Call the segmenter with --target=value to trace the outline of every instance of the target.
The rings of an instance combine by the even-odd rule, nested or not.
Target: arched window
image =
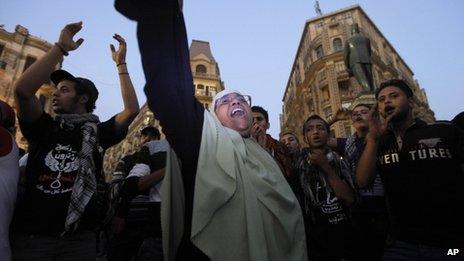
[[[341,51],[343,49],[342,40],[339,38],[335,38],[333,41],[333,48],[334,52]]]
[[[323,47],[324,46],[320,45],[318,47],[317,46],[315,50],[316,54],[316,59],[319,59],[323,57],[324,55]]]
[[[198,73],[201,73],[206,74],[207,72],[207,70],[205,66],[200,64],[201,65],[197,65],[195,70],[197,74]]]

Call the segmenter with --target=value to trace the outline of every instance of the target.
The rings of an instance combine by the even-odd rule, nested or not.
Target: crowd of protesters
[[[451,121],[439,121],[429,124],[413,116],[413,92],[404,80],[392,79],[382,83],[376,90],[374,104],[357,104],[352,110],[340,109],[329,122],[318,115],[309,115],[300,129],[282,131],[279,142],[266,133],[270,126],[268,112],[260,106],[252,106],[250,97],[233,90],[223,90],[214,97],[211,110],[206,110],[195,98],[185,26],[179,1],[116,1],[116,10],[137,23],[137,32],[146,81],[145,90],[148,105],[159,121],[166,139],[162,139],[158,129],[148,126],[140,131],[142,146],[132,155],[122,155],[109,183],[102,178],[102,163],[105,150],[125,139],[129,126],[140,109],[126,64],[126,42],[116,33],[113,38],[119,43],[118,49],[111,45],[111,52],[119,78],[124,109],[103,123],[93,112],[99,93],[92,81],[55,68],[68,53],[79,48],[84,39],[73,40],[82,27],[82,22],[66,25],[51,50],[27,69],[14,85],[17,115],[7,103],[0,103],[0,260],[159,260],[311,260],[315,261],[438,260],[462,260],[464,248],[464,134],[461,113]],[[35,93],[49,79],[57,86],[53,96],[53,114],[45,113]],[[330,126],[338,120],[351,120],[354,134],[345,138],[330,137]],[[16,116],[21,130],[29,145],[26,155],[20,161],[20,151],[14,139]]]

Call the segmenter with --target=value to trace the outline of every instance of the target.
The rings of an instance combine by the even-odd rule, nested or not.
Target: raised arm
[[[112,37],[119,42],[119,46],[117,51],[112,43],[110,47],[112,54],[112,58],[116,65],[119,76],[119,78],[121,89],[121,94],[123,99],[124,109],[116,115],[115,119],[115,123],[116,131],[121,131],[126,130],[136,116],[139,112],[139,105],[135,91],[127,68],[126,59],[127,45],[123,37],[117,34]]]
[[[351,115],[352,112],[350,110],[343,108],[339,108],[341,109],[338,109],[334,116],[328,121],[328,123],[330,126],[337,122],[341,120],[346,120],[350,119]],[[332,149],[337,151],[338,152],[339,151],[338,148],[337,138],[329,138],[327,145]]]
[[[42,114],[42,109],[41,104],[35,94],[42,84],[48,81],[52,72],[56,69],[56,65],[63,60],[63,55],[68,55],[68,52],[76,49],[81,45],[84,40],[81,38],[76,41],[73,40],[74,35],[80,31],[82,27],[82,22],[67,24],[62,30],[58,41],[48,52],[29,67],[21,76],[17,81],[14,88],[15,89],[16,107],[18,111],[18,118],[25,122],[33,122],[39,119]]]
[[[161,180],[164,176],[165,172],[165,168],[164,168],[154,171],[148,175],[139,178],[138,183],[137,183],[139,191],[143,191],[148,189]]]
[[[383,123],[380,120],[376,104],[371,110],[369,118],[369,132],[366,138],[366,144],[362,154],[358,162],[356,169],[356,179],[357,185],[361,188],[363,188],[370,185],[373,180],[374,180],[376,173],[377,151],[379,138],[385,131],[388,124],[389,119]]]
[[[372,182],[375,177],[376,169],[376,160],[377,156],[378,140],[368,135],[366,138],[366,144],[362,154],[358,162],[356,169],[356,179],[357,185],[361,188],[368,186]]]
[[[351,117],[351,113],[352,113],[349,109],[343,108],[339,108],[331,119],[327,122],[330,126],[341,120],[349,120]]]
[[[137,34],[146,81],[145,91],[148,104],[163,128],[164,133],[176,153],[184,163],[197,161],[200,143],[204,109],[194,96],[193,80],[190,68],[189,52],[183,16],[177,0],[167,0],[163,1],[116,1],[116,6],[125,16],[138,20]]]

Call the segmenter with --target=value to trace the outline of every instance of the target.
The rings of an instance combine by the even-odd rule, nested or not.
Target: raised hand
[[[117,52],[113,44],[110,44],[110,48],[112,53],[112,57],[113,61],[117,64],[125,63],[127,47],[127,45],[124,38],[117,34],[114,34],[113,38],[118,41],[119,45]]]
[[[329,162],[326,155],[322,149],[314,149],[316,150],[312,150],[310,155],[309,156],[309,160],[311,163],[312,164],[324,170],[329,167],[330,167]]]
[[[350,119],[351,115],[351,111],[345,108],[341,108],[337,110],[333,118],[334,123],[335,122],[341,120],[346,120]]]
[[[370,113],[368,118],[369,128],[369,132],[367,138],[375,139],[376,140],[383,134],[384,134],[388,126],[391,116],[389,116],[382,121],[379,114],[378,107],[377,103],[371,108]]]
[[[333,117],[332,116],[328,122],[329,125],[331,125],[338,121],[343,120],[345,120],[350,119],[351,115],[351,111],[347,109],[343,108],[339,108],[341,109],[338,109],[336,113],[335,113]]]
[[[253,136],[259,144],[264,148],[265,148],[266,142],[266,135],[264,130],[257,124],[253,124],[251,131],[252,138]]]
[[[73,40],[73,38],[82,28],[82,22],[83,21],[79,22],[68,24],[62,29],[58,42],[59,46],[64,50],[61,51],[67,52],[75,50],[83,43],[84,39],[80,38],[76,41]]]

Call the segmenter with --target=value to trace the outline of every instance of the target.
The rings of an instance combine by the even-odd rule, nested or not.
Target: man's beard
[[[391,117],[390,122],[394,124],[398,124],[405,120],[407,118],[411,108],[407,107],[403,109],[399,111],[399,112],[392,116],[392,119]]]

